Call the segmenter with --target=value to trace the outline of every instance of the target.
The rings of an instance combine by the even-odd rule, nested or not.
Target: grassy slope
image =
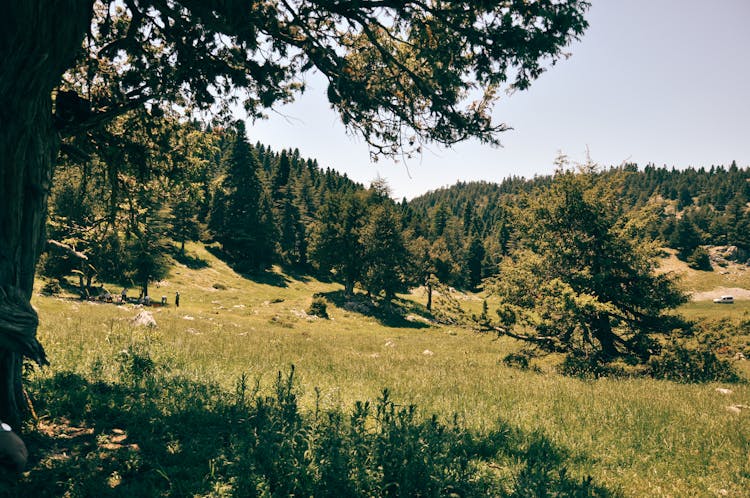
[[[506,368],[499,360],[519,346],[514,342],[479,335],[454,327],[423,326],[405,321],[387,326],[379,319],[329,305],[331,320],[309,319],[300,312],[309,306],[313,292],[341,293],[338,285],[273,274],[263,284],[243,279],[199,245],[187,245],[190,254],[209,263],[202,270],[178,266],[153,294],[155,298],[180,292],[182,307],[153,308],[157,329],[133,327],[130,321],[137,312],[132,306],[97,305],[56,298],[34,297],[41,318],[40,337],[49,354],[52,367],[34,375],[43,378],[65,370],[116,382],[118,353],[132,344],[146,345],[159,368],[200,381],[211,380],[230,390],[243,372],[269,386],[277,371],[297,365],[305,406],[312,406],[314,389],[319,387],[324,404],[349,408],[354,400],[374,399],[385,386],[391,389],[396,400],[418,404],[423,413],[437,413],[446,418],[457,412],[471,428],[490,429],[501,419],[525,432],[541,431],[570,455],[571,471],[578,475],[591,474],[597,483],[613,488],[621,487],[628,496],[714,496],[723,489],[733,496],[741,496],[750,486],[750,417],[729,413],[725,406],[735,403],[750,404],[750,388],[735,385],[729,397],[714,392],[717,385],[683,385],[646,379],[582,381],[548,373],[536,373]],[[688,304],[686,310],[700,315],[703,303]],[[723,312],[744,313],[745,306],[740,303]],[[213,287],[216,283],[227,287],[221,291]]]

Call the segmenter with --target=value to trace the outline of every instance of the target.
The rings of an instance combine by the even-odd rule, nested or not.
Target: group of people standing
[[[144,295],[142,292],[137,301],[138,304],[142,304],[148,306],[152,305],[152,298],[148,295]],[[128,302],[127,288],[123,288],[120,297],[120,302],[124,303]],[[175,298],[174,302],[176,307],[180,307],[180,295],[179,291],[175,291]],[[162,295],[161,300],[161,305],[167,305],[167,297]],[[108,292],[104,295],[107,302],[112,302],[111,296]]]

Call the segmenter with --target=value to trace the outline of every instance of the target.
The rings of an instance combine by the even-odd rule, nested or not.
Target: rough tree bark
[[[354,279],[348,276],[345,279],[345,297],[350,298],[353,296],[355,283]]]
[[[592,322],[593,334],[601,346],[603,355],[607,359],[616,358],[619,354],[615,343],[616,341],[616,337],[613,332],[610,321],[609,316],[605,314],[598,314]]]
[[[426,283],[427,293],[427,297],[426,310],[431,313],[432,305],[432,294],[433,292],[432,283],[428,277],[428,281]]]
[[[23,355],[41,364],[47,363],[44,351],[36,339],[37,316],[30,304],[36,263],[44,242],[43,233],[48,192],[59,145],[59,137],[53,118],[52,90],[59,84],[62,74],[72,63],[90,24],[93,2],[77,0],[31,0],[5,3],[0,21],[0,419],[15,423],[21,419],[26,403],[23,395],[21,371]]]

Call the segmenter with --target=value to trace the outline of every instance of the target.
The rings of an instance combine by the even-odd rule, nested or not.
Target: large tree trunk
[[[601,346],[605,359],[611,359],[617,357],[619,353],[615,345],[616,339],[611,327],[609,316],[605,314],[598,314],[593,322],[593,334]]]
[[[426,307],[427,311],[431,312],[432,304],[432,294],[433,292],[432,283],[428,281],[426,284],[427,292],[427,300]]]
[[[353,296],[354,290],[354,283],[355,285],[354,279],[350,278],[351,277],[346,277],[345,282],[345,297],[350,298]]]
[[[51,94],[65,69],[71,64],[90,23],[92,2],[76,0],[29,0],[4,3],[0,18],[0,419],[14,423],[20,420],[25,404],[21,380],[22,356],[26,356],[42,364],[46,363],[44,351],[36,339],[37,316],[30,304],[36,263],[44,242],[43,231],[46,214],[46,202],[59,143],[58,134],[53,123]]]

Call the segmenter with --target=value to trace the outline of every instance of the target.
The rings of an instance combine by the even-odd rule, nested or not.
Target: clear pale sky
[[[307,77],[308,91],[294,103],[271,112],[268,120],[248,124],[250,140],[268,144],[275,149],[298,147],[303,157],[310,157],[366,185],[379,174],[389,182],[395,198],[412,198],[432,189],[472,180],[499,181],[511,175],[530,177],[552,173],[554,159],[560,150],[574,160],[583,162],[588,146],[592,159],[605,166],[631,162],[682,167],[728,164],[735,159],[740,167],[750,166],[750,0],[595,0],[586,17],[591,25],[581,40],[569,48],[572,56],[549,69],[526,91],[503,97],[494,110],[495,119],[515,128],[501,135],[502,149],[467,141],[450,149],[432,146],[420,156],[401,164],[386,160],[370,163],[367,146],[362,139],[348,134],[325,99],[325,82],[318,76]]]

